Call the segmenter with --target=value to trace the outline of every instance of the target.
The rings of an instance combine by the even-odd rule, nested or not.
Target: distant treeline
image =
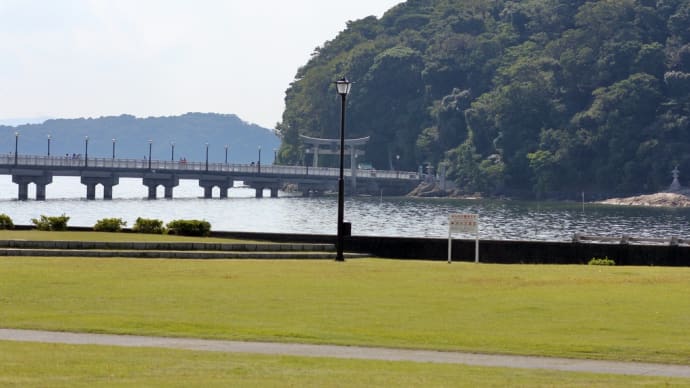
[[[261,146],[264,151],[262,158],[265,163],[271,163],[273,159],[273,150],[279,146],[279,139],[273,131],[243,121],[235,115],[210,113],[189,113],[179,116],[139,118],[129,115],[94,118],[64,119],[50,119],[41,124],[20,125],[16,127],[0,126],[0,153],[12,153],[15,148],[15,132],[19,134],[18,149],[20,154],[47,155],[50,135],[51,156],[84,155],[86,151],[86,136],[88,136],[88,149],[89,157],[112,157],[114,138],[116,158],[139,158],[148,157],[150,139],[152,159],[165,160],[185,158],[190,161],[204,161],[206,156],[206,144],[209,144],[209,162],[225,162],[225,146],[228,145],[228,161],[238,163],[249,163],[258,159],[258,147]]]

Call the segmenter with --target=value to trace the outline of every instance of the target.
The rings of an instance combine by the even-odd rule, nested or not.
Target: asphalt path
[[[235,353],[251,353],[258,354],[376,360],[442,363],[490,367],[502,367],[629,375],[673,377],[690,378],[690,366],[647,363],[573,359],[529,356],[497,355],[439,351],[396,349],[371,347],[255,342],[143,336],[77,333],[8,329],[0,329],[0,340],[67,344],[162,348]]]

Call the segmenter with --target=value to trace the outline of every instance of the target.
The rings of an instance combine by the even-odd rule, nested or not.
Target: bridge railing
[[[309,175],[321,177],[339,177],[339,168],[273,165],[243,164],[236,164],[157,160],[137,159],[87,158],[78,155],[70,156],[50,156],[5,154],[0,156],[0,165],[6,166],[31,167],[38,167],[95,168],[132,169],[164,171],[215,172],[281,175]],[[380,170],[361,170],[356,170],[356,176],[364,178],[420,180],[419,174],[415,172]],[[346,167],[343,174],[348,177],[352,175],[352,170]]]

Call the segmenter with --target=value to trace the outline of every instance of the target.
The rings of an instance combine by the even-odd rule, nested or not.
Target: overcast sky
[[[314,48],[333,38],[346,27],[346,22],[374,15],[378,17],[401,0],[350,0],[342,2],[325,0],[0,0],[0,123],[16,124],[15,119],[95,117],[124,114],[132,114],[139,117],[174,115],[190,112],[234,113],[244,120],[272,129],[280,119],[284,106],[284,94],[299,67],[307,62]]]

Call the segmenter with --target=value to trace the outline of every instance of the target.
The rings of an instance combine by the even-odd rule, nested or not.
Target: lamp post
[[[227,144],[224,146],[225,152],[225,163],[227,166],[228,162],[228,152],[229,146]]]
[[[400,169],[399,166],[400,154],[396,155],[396,178],[399,178],[399,173]]]
[[[171,147],[171,161],[175,162],[174,161],[174,154],[175,144],[172,140],[170,143]]]
[[[309,155],[311,151],[308,147],[305,152],[306,152],[305,158],[306,174],[307,176],[308,174],[309,164],[309,160],[308,155]]]
[[[151,169],[151,164],[152,146],[152,141],[150,138],[148,141],[149,145],[148,162],[148,169]]]
[[[277,156],[277,148],[275,148],[273,149],[274,153],[274,159],[273,164],[276,164]]]
[[[47,156],[50,157],[51,136],[49,133],[47,136]]]
[[[205,144],[205,170],[208,171],[208,160],[209,144],[207,141]]]
[[[338,209],[337,228],[336,261],[344,261],[343,249],[344,241],[344,173],[343,169],[344,161],[344,135],[346,99],[351,87],[351,83],[344,77],[335,82],[337,91],[337,92],[341,97],[341,114],[340,137],[339,171],[338,190]]]
[[[261,171],[261,147],[259,144],[258,149],[258,165],[257,163],[258,168],[258,172],[260,175]]]
[[[17,165],[18,163],[18,144],[19,132],[17,131],[15,131],[15,142],[14,161],[14,165]]]
[[[115,159],[115,152],[116,142],[116,138],[112,138],[112,159]]]
[[[88,167],[88,147],[89,137],[87,136],[85,136],[85,161],[84,166],[87,167]]]

